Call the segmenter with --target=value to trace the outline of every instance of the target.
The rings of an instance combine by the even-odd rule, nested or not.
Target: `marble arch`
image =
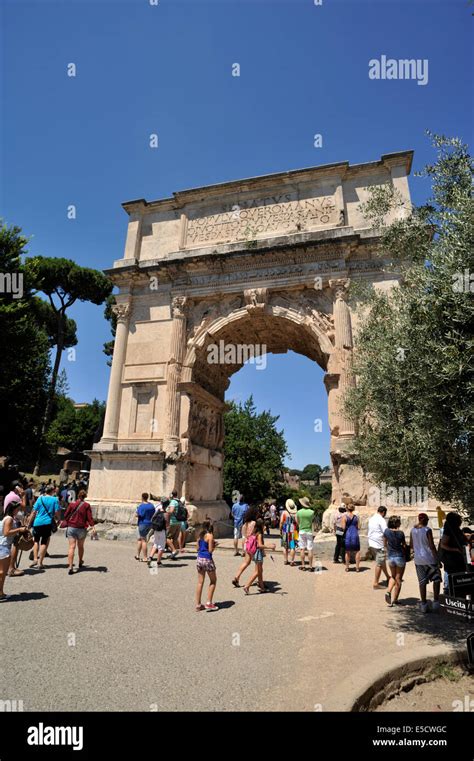
[[[324,370],[328,401],[334,502],[346,490],[362,505],[368,492],[366,480],[347,455],[355,431],[353,422],[343,414],[343,400],[348,388],[356,382],[352,369],[359,316],[358,304],[348,303],[348,287],[352,280],[363,280],[381,288],[390,288],[397,281],[377,252],[379,232],[368,227],[360,209],[370,186],[392,184],[409,205],[410,198],[407,177],[411,169],[412,151],[383,155],[379,161],[353,166],[346,162],[225,183],[176,193],[170,198],[152,202],[140,200],[123,204],[130,217],[124,255],[108,273],[119,290],[116,307],[117,327],[103,436],[92,452],[90,497],[101,517],[120,522],[129,518],[142,490],[158,495],[175,488],[186,497],[195,523],[208,514],[217,520],[229,515],[222,494],[224,394],[232,374],[242,366],[242,356],[231,351],[237,347],[263,347],[272,354],[294,350],[317,362]],[[210,346],[232,349],[223,359],[210,362]]]

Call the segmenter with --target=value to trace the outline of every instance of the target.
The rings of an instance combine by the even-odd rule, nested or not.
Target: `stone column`
[[[344,400],[348,390],[356,385],[353,370],[353,345],[351,315],[347,300],[347,289],[349,285],[349,279],[341,279],[334,281],[330,281],[330,285],[334,290],[334,318],[335,346],[339,368],[338,401],[339,408],[338,412],[339,436],[353,436],[355,432],[354,422],[344,412]]]
[[[102,440],[116,440],[118,433],[120,410],[122,372],[125,359],[128,333],[128,328],[130,312],[130,302],[115,304],[112,309],[117,318],[116,332],[107,401]]]
[[[180,394],[178,390],[178,383],[180,382],[181,370],[186,348],[186,316],[187,298],[183,296],[177,296],[172,299],[171,309],[173,321],[172,322],[170,356],[167,374],[167,399],[164,440],[164,448],[167,454],[177,450],[179,442],[180,404]]]

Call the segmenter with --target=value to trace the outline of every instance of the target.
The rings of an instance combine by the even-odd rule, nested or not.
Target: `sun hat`
[[[291,499],[287,499],[285,503],[285,507],[287,511],[291,514],[293,514],[297,512],[297,508],[294,501]]]
[[[303,497],[298,500],[300,504],[301,505],[305,508],[309,508],[310,506],[310,501],[308,497]]]

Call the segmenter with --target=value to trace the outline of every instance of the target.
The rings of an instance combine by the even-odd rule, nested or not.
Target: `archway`
[[[267,289],[251,289],[224,304],[219,300],[189,305],[188,310],[195,316],[190,318],[189,337],[178,390],[181,395],[181,450],[185,456],[180,469],[182,492],[195,511],[196,522],[200,522],[211,509],[214,517],[228,514],[228,507],[223,501],[224,396],[232,376],[249,358],[258,363],[268,353],[280,354],[292,350],[317,363],[325,372],[331,440],[331,458],[334,470],[333,499],[340,499],[341,453],[341,440],[349,440],[355,431],[342,413],[342,395],[350,380],[352,357],[352,340],[349,309],[345,301],[345,282],[334,281],[325,289],[299,289],[268,294]],[[333,295],[340,304],[333,309]]]

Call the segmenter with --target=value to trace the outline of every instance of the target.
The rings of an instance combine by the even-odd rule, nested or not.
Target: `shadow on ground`
[[[394,617],[386,624],[389,628],[398,633],[402,632],[425,635],[431,638],[434,644],[454,644],[465,645],[466,639],[471,632],[472,628],[470,624],[460,618],[441,613],[429,613],[423,614],[418,607],[418,600],[414,598],[400,599],[400,604],[390,610],[394,612]]]
[[[35,600],[43,599],[48,597],[48,595],[42,592],[27,592],[23,593],[18,593],[8,594],[8,599],[0,604],[7,604],[10,602],[25,602]]]

